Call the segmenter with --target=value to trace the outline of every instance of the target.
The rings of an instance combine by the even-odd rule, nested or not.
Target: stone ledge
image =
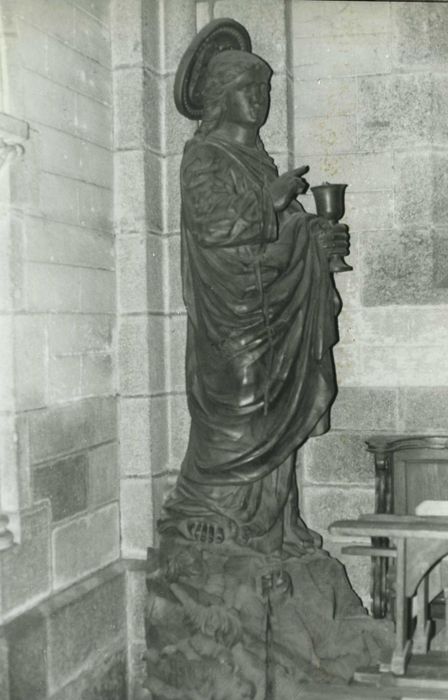
[[[81,697],[94,700],[124,700],[123,681],[127,673],[125,663],[127,629],[126,618],[126,572],[144,576],[147,562],[131,559],[118,561],[74,584],[64,591],[50,595],[31,609],[10,617],[0,629],[0,694],[2,700],[44,700],[50,697],[59,700],[72,700],[79,697],[78,691],[88,694]],[[85,631],[91,628],[91,633],[86,636]]]
[[[51,696],[51,700],[87,700],[126,700],[127,672],[127,666],[126,649],[122,642],[110,647],[96,657],[94,666],[82,670],[80,674],[61,689]]]
[[[131,572],[146,571],[146,560],[131,558],[122,558],[86,576],[68,587],[55,593],[52,593],[31,608],[26,610],[14,611],[11,615],[6,617],[0,627],[0,639],[2,639],[2,635],[7,627],[20,617],[27,615],[36,610],[39,616],[47,617],[55,611],[68,605],[78,598],[92,591],[96,588],[129,571]]]
[[[29,123],[26,121],[4,112],[0,112],[0,141],[3,140],[8,143],[21,144],[29,138]]]

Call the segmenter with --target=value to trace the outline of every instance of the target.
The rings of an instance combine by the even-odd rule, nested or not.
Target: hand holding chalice
[[[315,201],[317,214],[327,220],[333,225],[337,225],[345,212],[345,208],[344,195],[347,184],[337,184],[323,183],[322,185],[311,188]],[[329,270],[333,273],[354,270],[351,266],[347,264],[341,255],[335,253],[329,257]]]

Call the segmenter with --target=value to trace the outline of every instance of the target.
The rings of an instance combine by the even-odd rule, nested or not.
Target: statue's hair
[[[203,115],[201,124],[197,132],[197,136],[205,136],[216,128],[225,109],[225,96],[236,80],[249,71],[259,74],[259,79],[268,81],[272,75],[272,71],[268,64],[261,58],[249,52],[236,50],[227,50],[214,55],[207,67],[207,73],[203,93]]]

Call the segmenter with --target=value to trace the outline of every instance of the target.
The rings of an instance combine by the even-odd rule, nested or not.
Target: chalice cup
[[[344,200],[346,184],[335,184],[326,183],[311,188],[315,200],[317,215],[326,219],[333,225],[337,224],[344,215],[345,211],[345,204]],[[354,270],[351,266],[347,264],[341,255],[335,254],[329,258],[329,270],[333,273]]]

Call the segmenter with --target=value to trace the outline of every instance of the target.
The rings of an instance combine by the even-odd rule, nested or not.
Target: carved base
[[[221,700],[263,700],[267,698],[286,700],[297,697],[297,684],[310,682],[333,683],[336,679],[349,681],[357,667],[376,663],[382,651],[390,647],[392,636],[388,623],[369,618],[350,587],[342,565],[320,550],[301,556],[259,554],[247,547],[220,545],[203,545],[173,540],[159,553],[157,565],[147,576],[148,593],[146,614],[148,687],[154,700],[208,700],[212,697]]]

